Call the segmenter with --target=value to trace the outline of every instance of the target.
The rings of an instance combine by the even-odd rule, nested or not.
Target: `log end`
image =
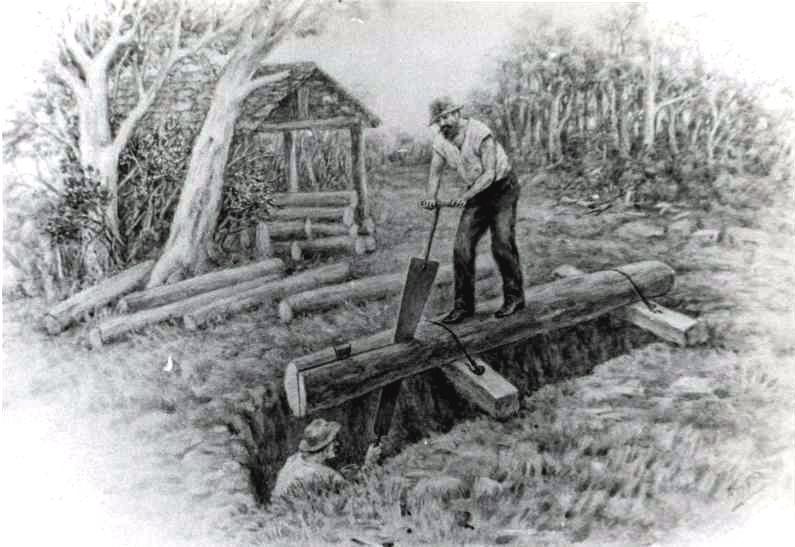
[[[50,314],[46,314],[43,319],[43,323],[46,330],[50,335],[56,335],[63,331],[64,325],[56,318]]]
[[[91,349],[94,350],[101,348],[103,345],[103,340],[100,328],[94,328],[89,331],[88,336],[88,342]]]
[[[116,312],[122,314],[128,313],[130,310],[130,308],[126,298],[121,298],[123,299],[120,299],[116,306]]]
[[[287,400],[293,415],[300,418],[306,416],[306,394],[303,379],[299,373],[297,368],[294,362],[290,362],[285,369],[284,378],[284,387]]]
[[[366,248],[365,238],[360,237],[356,237],[353,241],[353,250],[355,255],[359,256],[365,254]]]
[[[278,312],[280,319],[283,323],[288,323],[292,321],[294,317],[294,313],[290,304],[287,300],[282,300],[279,304],[278,308]]]
[[[372,218],[368,217],[362,222],[361,228],[362,232],[369,235],[374,235],[376,230],[375,224]]]
[[[370,253],[374,252],[377,248],[377,246],[375,238],[371,236],[369,236],[364,238],[366,252]]]
[[[695,320],[694,324],[685,332],[685,346],[694,346],[705,343],[709,340],[709,333],[705,322],[700,320]]]
[[[182,317],[183,326],[186,330],[191,331],[196,331],[199,326],[198,321],[194,318],[192,314],[187,314]]]
[[[355,207],[345,207],[343,214],[343,224],[350,227],[354,224],[355,220]]]
[[[313,236],[312,229],[312,223],[311,219],[307,218],[306,218],[304,222],[304,229],[305,237],[310,240]]]
[[[357,237],[359,234],[360,227],[358,224],[354,223],[350,228],[348,231],[348,235],[351,237]]]
[[[301,261],[303,257],[303,254],[300,246],[298,242],[293,242],[290,246],[290,255],[292,260],[297,261]]]

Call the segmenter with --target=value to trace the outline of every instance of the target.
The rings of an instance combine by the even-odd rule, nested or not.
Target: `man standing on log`
[[[524,307],[523,281],[515,235],[516,209],[520,188],[503,147],[497,142],[490,129],[478,120],[462,117],[461,112],[462,106],[455,103],[448,97],[440,97],[430,104],[431,125],[438,128],[432,144],[433,150],[427,189],[428,198],[420,202],[421,207],[432,210],[436,208],[441,174],[445,166],[455,169],[466,188],[454,201],[456,206],[463,208],[456,235],[454,250],[455,299],[453,310],[441,320],[450,324],[458,323],[475,314],[475,264],[477,244],[487,229],[491,230],[492,252],[502,278],[503,292],[503,305],[494,315],[499,318],[510,315]]]

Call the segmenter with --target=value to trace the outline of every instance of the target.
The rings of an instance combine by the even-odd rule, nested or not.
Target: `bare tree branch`
[[[239,100],[243,100],[255,90],[261,87],[281,80],[289,76],[290,72],[288,69],[277,73],[264,76],[255,79],[247,83],[246,85],[241,87],[236,98]]]

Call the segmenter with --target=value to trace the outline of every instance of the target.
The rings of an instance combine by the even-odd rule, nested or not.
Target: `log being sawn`
[[[348,227],[354,225],[354,207],[349,206],[345,207],[293,207],[275,208],[269,212],[271,219],[279,221],[298,220],[309,219],[313,221],[332,221],[341,222]]]
[[[708,338],[708,332],[706,326],[703,322],[689,317],[683,314],[654,303],[651,310],[645,303],[639,302],[616,311],[614,315],[622,319],[654,334],[662,339],[676,344],[683,347],[696,345],[705,342]],[[560,278],[582,275],[586,273],[571,265],[562,265],[552,273]]]
[[[431,323],[423,322],[418,327],[413,340],[392,344],[393,331],[383,331],[369,337],[352,341],[342,352],[328,349],[298,358],[288,364],[285,371],[284,385],[289,405],[293,413],[300,417],[326,408],[330,408],[395,382],[433,368],[449,364],[461,358],[460,348],[448,332]],[[472,355],[521,341],[541,333],[587,321],[638,301],[639,297],[626,277],[619,272],[607,270],[561,280],[525,289],[526,308],[506,318],[494,318],[493,314],[501,303],[500,297],[483,303],[475,317],[453,328],[460,340]],[[675,273],[670,267],[657,261],[647,261],[626,265],[620,268],[648,298],[662,296],[674,287]]]

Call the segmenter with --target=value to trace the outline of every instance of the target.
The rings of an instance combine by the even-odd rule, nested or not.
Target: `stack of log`
[[[275,251],[290,256],[292,260],[299,261],[314,253],[344,253],[358,255],[373,251],[377,248],[374,237],[375,225],[370,217],[357,224],[355,217],[357,198],[356,191],[331,191],[330,192],[294,193],[280,193],[272,196],[274,206],[271,212],[271,222],[258,224],[256,238],[256,248],[259,255],[266,256]]]
[[[50,334],[58,334],[75,323],[90,317],[93,312],[115,304],[116,314],[101,319],[88,331],[88,342],[95,348],[123,334],[165,321],[179,319],[188,329],[194,329],[211,318],[235,313],[250,307],[266,303],[274,303],[293,294],[315,289],[323,285],[343,282],[350,277],[350,263],[339,263],[307,270],[285,277],[285,263],[279,258],[270,258],[250,264],[212,272],[175,283],[148,289],[144,288],[151,272],[153,261],[143,262],[95,285],[50,308],[44,316],[44,324]]]

